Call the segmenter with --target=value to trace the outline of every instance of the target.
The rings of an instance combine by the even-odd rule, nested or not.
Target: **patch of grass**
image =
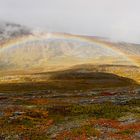
[[[117,134],[130,135],[134,134],[136,132],[130,129],[128,129],[123,131],[117,132]]]
[[[60,114],[64,116],[78,116],[83,115],[83,116],[85,115],[90,117],[101,118],[115,119],[120,117],[124,115],[125,113],[130,111],[131,109],[130,110],[129,106],[114,105],[110,103],[105,103],[101,104],[97,104],[83,105],[79,105],[63,106],[54,106],[49,108],[49,113],[52,114],[58,115]]]
[[[72,134],[76,136],[84,134],[82,133],[85,132],[87,136],[94,136],[94,137],[99,135],[99,131],[97,130],[93,127],[89,125],[84,125],[86,126],[83,126],[79,128],[72,129]]]

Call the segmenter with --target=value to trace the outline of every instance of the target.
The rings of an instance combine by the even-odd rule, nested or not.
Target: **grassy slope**
[[[72,90],[86,90],[102,88],[122,87],[131,86],[136,86],[137,84],[135,81],[128,78],[121,77],[113,74],[100,72],[85,72],[73,71],[67,70],[69,71],[64,71],[54,72],[50,73],[51,76],[49,80],[41,82],[30,82],[28,81],[24,83],[0,84],[0,92],[10,92],[14,91],[17,92],[32,91],[47,90],[51,89],[52,90],[65,90],[63,91]]]

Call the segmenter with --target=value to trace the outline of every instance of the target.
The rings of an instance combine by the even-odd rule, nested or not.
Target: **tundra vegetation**
[[[107,140],[136,140],[140,139],[140,88],[138,84],[134,81],[130,79],[121,77],[116,75],[104,73],[88,73],[84,74],[77,72],[78,73],[72,72],[68,73],[60,72],[56,72],[51,76],[51,80],[47,82],[28,82],[20,83],[0,84],[0,139],[3,140],[46,140],[50,140],[54,139],[59,140],[92,140],[96,139]]]

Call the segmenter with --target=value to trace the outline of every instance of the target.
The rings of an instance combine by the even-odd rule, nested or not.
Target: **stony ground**
[[[48,90],[44,90],[36,92],[24,92],[20,93],[16,92],[12,93],[0,93],[0,140],[50,140],[54,139],[59,140],[123,140],[140,140],[140,89],[138,88],[133,89],[125,88],[114,88],[116,89],[92,90],[83,91],[81,90],[66,91]]]

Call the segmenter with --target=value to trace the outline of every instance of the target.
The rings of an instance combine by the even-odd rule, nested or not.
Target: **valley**
[[[32,29],[21,25],[5,22],[7,23],[0,23],[0,140],[139,140],[140,138],[140,44],[113,41],[105,38],[94,36],[90,36],[74,35],[65,33],[49,32],[36,32]]]

